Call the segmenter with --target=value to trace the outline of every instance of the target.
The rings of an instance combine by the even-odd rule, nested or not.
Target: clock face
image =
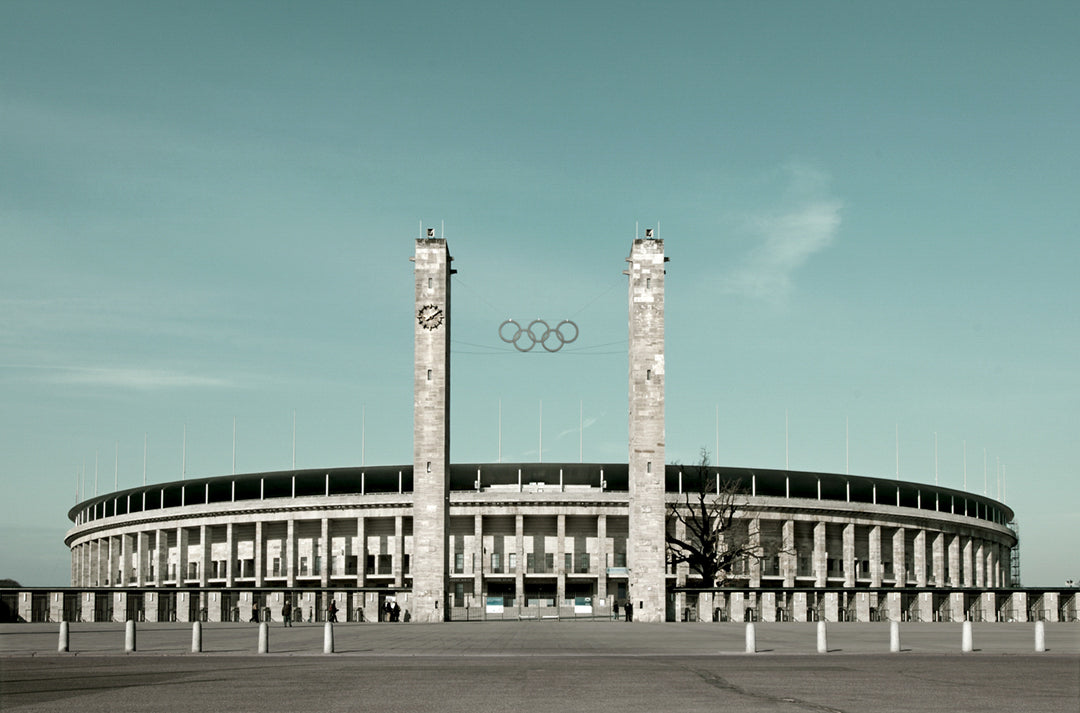
[[[430,330],[434,330],[442,324],[444,317],[442,309],[433,304],[429,304],[420,308],[417,315],[419,324],[426,329]]]

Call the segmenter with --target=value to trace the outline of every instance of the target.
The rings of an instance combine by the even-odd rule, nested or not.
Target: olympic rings
[[[498,333],[501,340],[514,345],[519,352],[529,352],[538,344],[551,353],[558,352],[566,344],[574,342],[579,337],[579,329],[577,324],[570,320],[562,320],[555,328],[551,328],[546,321],[539,319],[532,320],[527,327],[523,328],[513,319],[507,319],[499,326]],[[512,336],[507,338],[504,328],[508,325],[513,325],[514,329]],[[572,337],[569,330],[565,335],[563,330],[565,324],[572,328]],[[524,339],[528,339],[527,345],[523,347]],[[536,326],[541,324],[542,330]]]

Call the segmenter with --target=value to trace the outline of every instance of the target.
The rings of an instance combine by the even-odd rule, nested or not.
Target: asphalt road
[[[340,625],[335,628],[335,654],[322,654],[323,626],[316,624],[270,630],[270,654],[256,655],[256,626],[206,624],[203,641],[208,653],[190,654],[191,624],[140,625],[135,654],[123,654],[123,624],[72,625],[72,653],[56,654],[57,625],[0,626],[0,706],[3,710],[104,712],[143,711],[310,711],[470,711],[586,711],[590,713],[680,711],[1080,711],[1080,627],[1074,624],[1047,627],[1048,653],[1033,653],[1029,628],[998,624],[975,628],[975,653],[959,654],[960,625],[913,625],[902,628],[903,652],[888,654],[888,625],[836,625],[829,628],[829,654],[817,654],[814,625],[757,626],[760,654],[742,654],[744,627],[737,625],[629,625],[563,622],[420,625]]]

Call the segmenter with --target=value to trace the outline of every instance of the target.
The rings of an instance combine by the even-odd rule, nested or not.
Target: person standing
[[[282,607],[283,627],[287,626],[291,628],[291,624],[292,606],[290,602],[286,600]]]
[[[613,600],[612,616],[613,620],[619,620],[619,605],[618,600]]]
[[[628,600],[625,605],[626,622],[632,621],[633,617],[633,609],[632,602]]]
[[[337,612],[336,601],[333,599],[331,599],[328,609],[328,614],[327,621],[333,623],[337,623]]]
[[[253,602],[251,612],[251,617],[248,622],[259,623],[259,609],[257,603]]]

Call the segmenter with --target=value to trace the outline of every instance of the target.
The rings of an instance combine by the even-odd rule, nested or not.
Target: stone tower
[[[410,569],[413,577],[413,620],[425,622],[447,620],[449,561],[447,547],[449,527],[450,367],[450,291],[451,259],[445,239],[431,237],[433,232],[429,230],[428,237],[417,239],[413,261],[415,265],[414,379],[413,556]]]
[[[628,262],[629,292],[629,500],[628,535],[629,599],[634,605],[634,621],[656,622],[665,620],[665,578],[666,556],[665,531],[665,484],[664,295],[665,259],[662,241],[651,237],[651,230],[646,230],[646,239],[635,239]]]

